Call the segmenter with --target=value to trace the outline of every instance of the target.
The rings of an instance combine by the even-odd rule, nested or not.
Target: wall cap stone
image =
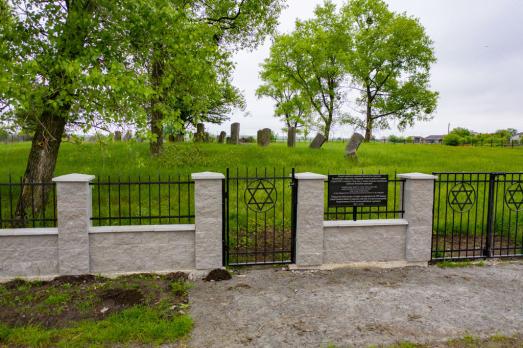
[[[382,219],[378,220],[360,220],[356,221],[348,220],[324,221],[323,224],[324,228],[349,227],[362,227],[385,226],[399,226],[408,225],[408,221],[405,219]]]
[[[403,174],[398,174],[397,176],[402,179],[419,180],[434,180],[438,179],[438,177],[434,175],[432,175],[421,173],[405,173]]]
[[[63,175],[52,179],[53,182],[89,182],[95,179],[95,175],[90,175],[73,173],[71,174]]]
[[[109,226],[89,227],[89,234],[108,233],[119,233],[160,232],[195,232],[195,224],[173,224],[171,225],[139,225],[117,226]]]
[[[58,228],[19,228],[15,229],[0,229],[0,237],[15,236],[31,236],[54,235],[58,235]]]
[[[212,180],[225,179],[225,178],[224,174],[220,173],[212,172],[201,172],[199,173],[192,173],[191,177],[192,177],[193,180]]]
[[[295,178],[299,180],[326,180],[327,178],[327,176],[319,174],[309,172],[306,172],[302,173],[297,173],[295,174]]]

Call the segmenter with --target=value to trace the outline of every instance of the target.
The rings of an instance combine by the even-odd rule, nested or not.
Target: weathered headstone
[[[221,131],[219,136],[218,139],[218,143],[223,144],[225,141],[226,137],[226,133],[225,131]]]
[[[239,144],[240,134],[240,123],[235,123],[231,124],[231,130],[230,143],[233,144]]]
[[[357,157],[357,151],[362,142],[363,142],[364,138],[362,135],[358,133],[354,133],[346,146],[345,151],[345,156],[353,158]]]
[[[261,146],[265,147],[269,145],[271,141],[271,135],[272,133],[270,129],[268,128],[264,128],[266,129],[259,130],[257,134],[257,142],[259,146]]]
[[[205,127],[203,123],[198,123],[197,126],[197,131],[194,136],[194,140],[197,142],[204,142],[205,140],[206,135],[205,134]]]
[[[289,127],[288,130],[287,143],[288,147],[295,147],[296,141],[296,128],[294,127]]]
[[[310,145],[310,148],[317,149],[321,148],[322,146],[326,141],[327,140],[323,134],[319,133],[317,133],[317,134],[313,140]]]
[[[117,141],[121,141],[122,137],[122,132],[120,131],[115,131],[114,136],[114,140]]]

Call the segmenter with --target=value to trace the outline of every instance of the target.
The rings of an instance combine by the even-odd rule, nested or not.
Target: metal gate
[[[466,259],[516,257],[523,256],[523,173],[503,173],[499,172],[485,173],[445,173],[432,173],[438,176],[434,189],[432,260],[451,260]]]
[[[237,168],[233,174],[228,168],[224,182],[223,203],[224,222],[223,231],[223,245],[224,265],[232,265],[286,264],[295,262],[296,203],[297,199],[297,183],[294,169],[289,173],[284,169],[280,172],[275,169],[271,170],[250,170],[241,171]]]

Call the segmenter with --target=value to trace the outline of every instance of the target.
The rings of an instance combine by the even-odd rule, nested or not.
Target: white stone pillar
[[[404,217],[408,222],[406,241],[406,259],[410,262],[427,262],[431,260],[432,219],[434,199],[434,183],[437,178],[436,176],[419,173],[409,173],[407,174],[399,174],[398,177],[406,180],[404,184],[403,199]]]
[[[92,208],[91,188],[88,183],[96,177],[91,175],[77,174],[70,174],[54,178],[52,179],[56,183],[57,201],[58,247],[59,265],[59,273],[62,275],[75,275],[86,274],[90,272],[89,239],[89,231]]]
[[[195,182],[195,259],[196,269],[201,270],[208,270],[223,267],[223,253],[222,226],[223,193],[224,175],[220,173],[204,172],[192,174],[192,178]]]
[[[298,181],[296,228],[296,266],[319,266],[323,264],[323,247],[324,233],[323,229],[324,215],[324,182],[327,176],[311,173],[299,173],[294,175]]]

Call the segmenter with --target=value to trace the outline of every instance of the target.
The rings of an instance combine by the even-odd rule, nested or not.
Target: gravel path
[[[523,332],[523,262],[489,264],[483,267],[449,268],[443,269],[433,266],[427,268],[379,269],[342,269],[326,271],[245,270],[228,281],[210,282],[197,281],[190,295],[192,316],[196,322],[190,343],[190,347],[322,347],[332,343],[340,347],[353,346],[367,346],[373,344],[391,344],[404,340],[422,343],[437,342],[470,334],[483,337],[495,334],[510,335]]]

